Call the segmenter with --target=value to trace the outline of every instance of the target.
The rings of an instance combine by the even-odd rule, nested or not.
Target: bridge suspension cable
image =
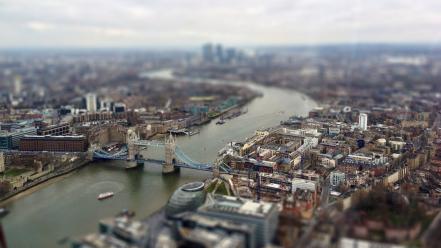
[[[217,162],[213,165],[208,163],[203,163],[196,161],[191,158],[177,145],[174,150],[174,154],[176,157],[177,162],[176,166],[181,167],[192,169],[210,171],[214,170],[214,166],[217,166],[221,172],[226,173],[231,173],[232,169],[226,164],[222,162]],[[114,160],[124,160],[128,159],[129,146],[124,146],[121,150],[115,153],[110,153],[101,149],[96,149],[94,152],[94,157],[99,159]],[[131,145],[139,146],[144,147],[150,147],[165,148],[166,146],[165,142],[150,140],[136,140],[130,140]]]

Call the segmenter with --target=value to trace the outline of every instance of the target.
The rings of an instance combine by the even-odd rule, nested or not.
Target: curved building
[[[204,182],[192,182],[184,185],[180,187],[173,193],[168,202],[165,209],[166,215],[170,217],[177,214],[188,211],[194,211],[205,202],[206,194],[204,190]]]

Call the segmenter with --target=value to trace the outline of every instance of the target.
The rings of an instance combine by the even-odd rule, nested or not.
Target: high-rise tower
[[[366,131],[368,127],[367,123],[368,121],[368,115],[365,113],[360,113],[359,118],[359,126],[361,130]]]
[[[85,97],[86,99],[86,105],[87,111],[92,112],[96,112],[97,110],[97,98],[96,94],[90,93],[88,95],[87,93]]]

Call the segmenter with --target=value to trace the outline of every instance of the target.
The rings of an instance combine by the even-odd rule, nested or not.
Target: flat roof
[[[84,135],[72,136],[59,136],[41,135],[26,135],[21,139],[84,139],[85,137]]]
[[[202,207],[201,210],[209,212],[222,212],[238,214],[243,215],[247,215],[259,217],[263,217],[269,214],[271,210],[274,205],[273,203],[263,202],[255,202],[251,200],[228,196],[218,195],[213,195],[210,197],[210,203],[207,205]]]

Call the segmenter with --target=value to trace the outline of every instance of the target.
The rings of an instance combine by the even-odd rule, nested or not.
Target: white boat
[[[106,193],[102,193],[98,195],[97,199],[100,200],[101,200],[112,197],[114,194],[113,192],[104,192]]]
[[[192,130],[194,131],[189,131],[188,134],[190,136],[192,136],[200,133],[200,130]]]

